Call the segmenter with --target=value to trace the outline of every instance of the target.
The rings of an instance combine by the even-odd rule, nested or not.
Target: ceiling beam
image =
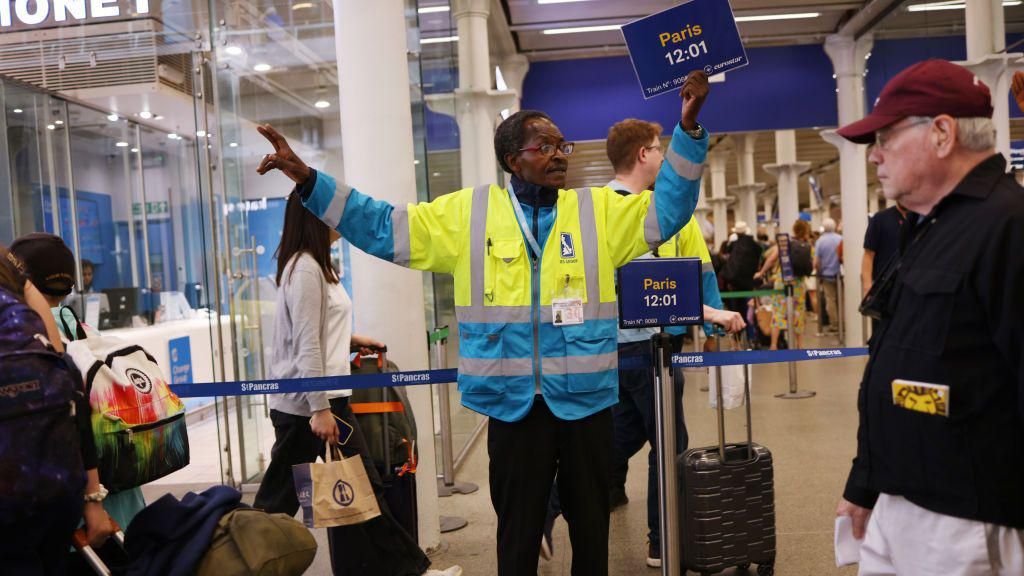
[[[858,39],[872,30],[886,17],[901,6],[905,0],[870,0],[835,31],[839,35]]]

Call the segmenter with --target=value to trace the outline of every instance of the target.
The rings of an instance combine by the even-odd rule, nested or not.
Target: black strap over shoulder
[[[74,309],[69,306],[62,306],[59,310],[58,315],[60,319],[62,331],[65,337],[70,341],[85,339],[87,335],[82,327],[81,322]],[[65,311],[68,311],[75,320],[75,326],[76,330],[73,334],[64,315]]]

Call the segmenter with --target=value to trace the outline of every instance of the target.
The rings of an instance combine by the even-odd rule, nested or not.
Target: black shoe
[[[646,566],[653,568],[661,568],[662,566],[660,545],[658,545],[648,542],[648,552],[646,560]]]
[[[625,492],[624,488],[613,488],[610,493],[610,509],[613,510],[628,503],[629,500]]]

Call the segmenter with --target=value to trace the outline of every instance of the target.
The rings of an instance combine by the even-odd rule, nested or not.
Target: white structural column
[[[776,163],[763,165],[766,171],[776,176],[778,183],[779,213],[779,232],[789,232],[795,222],[799,217],[799,181],[800,175],[811,167],[809,162],[800,162],[796,160],[796,138],[794,130],[780,130],[775,133],[776,155]]]
[[[401,42],[382,42],[381,38],[406,38],[405,4],[404,0],[379,0],[374,2],[334,1],[335,42],[338,61],[340,113],[344,128],[342,132],[343,176],[347,183],[379,199],[401,206],[417,201],[407,47]],[[352,250],[352,298],[355,311],[355,331],[388,343],[390,358],[407,371],[429,368],[427,348],[422,274],[373,258],[358,250]],[[419,443],[419,472],[417,476],[417,491],[420,545],[428,550],[440,544],[431,392],[429,386],[411,386],[407,390],[418,427],[418,436],[426,441]],[[368,142],[386,142],[388,153],[383,154]],[[366,58],[367,46],[373,46],[373,58]]]
[[[1003,53],[1005,46],[1004,8],[1001,0],[966,0],[966,27],[967,61],[962,63],[987,85],[991,91],[994,110],[993,119],[997,132],[997,151],[1002,152],[1009,161],[1010,155],[1009,103],[1007,96],[1009,91],[1015,64],[1019,64],[1022,53]]]
[[[737,160],[738,178],[738,184],[730,187],[729,191],[738,199],[738,207],[735,211],[737,220],[745,221],[752,231],[756,233],[758,208],[757,207],[757,196],[767,186],[763,183],[755,182],[754,155],[757,133],[747,133],[737,136],[733,136]]]
[[[510,112],[514,113],[520,110],[523,91],[523,86],[526,75],[529,69],[529,61],[527,57],[521,54],[516,54],[506,57],[499,65],[504,79],[509,90],[515,92],[514,100],[509,108]]]
[[[840,137],[833,131],[824,131],[821,136],[839,149],[841,178],[841,199],[845,269],[844,290],[845,346],[864,346],[864,332],[858,308],[861,297],[861,284],[859,269],[863,254],[863,244],[867,223],[867,163],[866,146],[854,144]],[[865,36],[858,40],[849,37],[833,35],[826,39],[825,50],[832,62],[837,79],[839,124],[844,125],[862,118],[865,113],[865,102],[863,79],[866,58],[874,41],[871,36]]]
[[[710,203],[712,207],[714,218],[714,244],[716,248],[726,241],[729,235],[728,220],[728,206],[732,199],[726,196],[726,162],[728,158],[728,151],[715,151],[708,154],[711,176],[711,194]]]
[[[493,137],[496,118],[500,110],[511,107],[515,97],[511,91],[499,91],[491,89],[492,73],[490,59],[487,22],[490,14],[491,0],[452,0],[452,14],[456,21],[458,33],[459,88],[455,91],[456,117],[460,133],[461,173],[463,187],[495,182],[498,175],[497,161],[493,152]]]
[[[760,197],[763,204],[763,209],[762,211],[764,219],[763,223],[765,227],[766,232],[770,238],[774,237],[775,231],[777,224],[774,220],[773,214],[774,210],[775,198],[776,197],[774,193],[765,193]]]

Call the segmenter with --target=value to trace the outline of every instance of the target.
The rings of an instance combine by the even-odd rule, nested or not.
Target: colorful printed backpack
[[[45,328],[38,315],[8,291],[0,289],[0,524],[22,521],[52,502],[69,502],[69,506],[80,505],[85,480],[78,430],[74,416],[74,401],[81,398],[78,372],[65,358],[53,351],[45,337]]]
[[[186,429],[184,404],[170,389],[162,371],[154,358],[141,347],[88,330],[85,338],[67,344],[67,352],[83,375],[92,411],[92,423],[97,452],[100,480],[112,492],[142,485],[181,469],[189,463],[189,448]]]

